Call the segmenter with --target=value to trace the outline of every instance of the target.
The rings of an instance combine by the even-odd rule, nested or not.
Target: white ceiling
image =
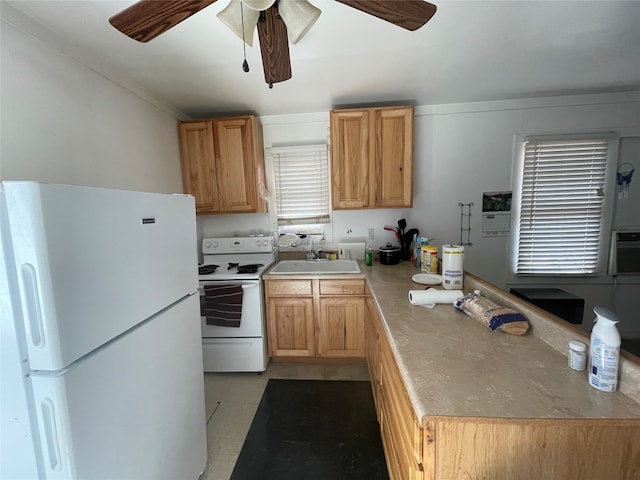
[[[574,94],[640,90],[640,1],[465,1],[435,0],[438,10],[429,23],[413,33],[331,0],[310,0],[323,11],[318,21],[299,43],[290,46],[293,78],[269,89],[264,80],[256,31],[253,47],[246,50],[251,72],[242,72],[242,41],[215,16],[229,1],[220,0],[145,45],[130,39],[111,27],[107,19],[135,1],[23,0],[5,2],[42,25],[65,51],[119,83],[137,85],[188,116],[247,111],[263,115],[326,111],[333,107],[363,103],[409,102],[424,105]]]

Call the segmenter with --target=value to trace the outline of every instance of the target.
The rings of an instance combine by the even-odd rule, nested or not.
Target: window
[[[330,217],[328,152],[328,145],[314,145],[306,146],[271,148],[274,174],[276,204],[278,225],[296,225],[329,223]]]
[[[531,137],[522,141],[515,188],[516,198],[512,257],[513,261],[512,270],[516,275],[546,275],[561,276],[566,275],[589,276],[603,273],[606,267],[606,256],[608,233],[611,223],[614,188],[612,182],[617,152],[617,138],[599,135],[586,137]]]

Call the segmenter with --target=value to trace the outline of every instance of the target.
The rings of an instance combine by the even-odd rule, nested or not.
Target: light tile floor
[[[228,480],[232,472],[269,378],[288,379],[348,380],[369,380],[366,364],[340,365],[314,365],[271,363],[263,374],[249,373],[205,373],[205,394],[207,426],[208,461],[200,480]]]

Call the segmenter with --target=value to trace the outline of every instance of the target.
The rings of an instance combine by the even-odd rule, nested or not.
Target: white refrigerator
[[[197,246],[194,200],[192,196],[157,194],[29,182],[3,182],[0,191],[0,242],[1,400],[0,479],[157,480],[196,479],[206,466],[206,429],[197,268]]]

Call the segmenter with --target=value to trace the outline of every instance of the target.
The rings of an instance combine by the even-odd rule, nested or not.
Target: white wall
[[[10,11],[4,4],[1,34],[1,105],[0,109],[1,137],[0,178],[4,180],[29,180],[166,193],[182,192],[181,178],[175,116],[162,110],[109,80],[44,40],[47,35],[33,35],[4,16]]]

